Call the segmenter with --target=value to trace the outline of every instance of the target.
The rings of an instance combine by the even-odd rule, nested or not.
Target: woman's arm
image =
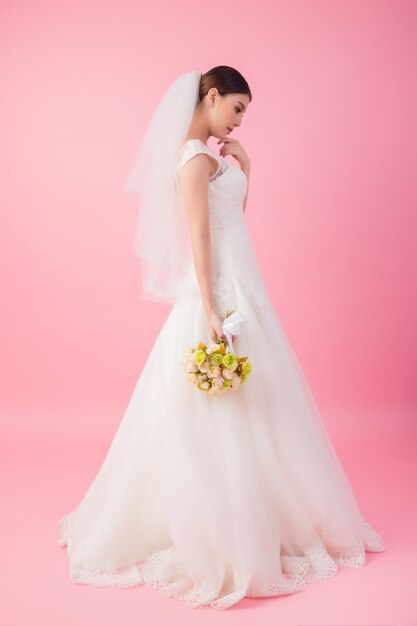
[[[249,185],[250,167],[250,162],[241,167],[242,170],[246,176],[247,180],[247,189],[245,198],[243,204],[243,213],[245,210],[247,201]]]
[[[205,311],[207,317],[215,308],[215,302],[213,292],[211,269],[211,242],[208,201],[208,190],[210,170],[210,161],[204,154],[200,153],[191,158],[181,169],[179,175],[179,185],[186,212],[192,243],[193,259]]]
[[[210,170],[210,163],[205,154],[200,153],[191,158],[181,169],[178,177],[180,189],[186,212],[192,243],[193,259],[208,326],[210,338],[214,341],[218,338],[226,339],[222,326],[224,319],[218,315],[213,292],[211,266],[211,241],[208,198],[208,190]]]

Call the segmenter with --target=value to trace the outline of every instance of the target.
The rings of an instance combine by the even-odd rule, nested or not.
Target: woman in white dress
[[[340,565],[357,568],[365,564],[365,551],[384,551],[382,538],[361,515],[350,485],[326,431],[312,392],[270,301],[247,230],[244,215],[251,161],[240,143],[227,136],[240,123],[253,96],[245,79],[235,68],[219,66],[204,74],[194,71],[180,75],[164,95],[146,131],[125,189],[142,193],[135,247],[142,260],[142,298],[173,303],[172,309],[156,340],[102,465],[78,506],[59,520],[59,546],[68,548],[71,580],[85,585],[126,587],[148,584],[195,607],[203,605],[225,610],[244,597],[280,595],[303,590],[307,583],[335,576]],[[227,346],[239,356],[248,356],[253,368],[245,383],[219,394],[208,393],[189,383],[184,372],[183,355],[189,347],[227,337],[225,317],[233,309],[244,319]],[[211,135],[223,143],[219,155],[205,145]],[[224,158],[231,154],[241,167]]]

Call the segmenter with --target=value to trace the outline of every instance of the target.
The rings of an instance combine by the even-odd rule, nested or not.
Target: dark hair
[[[240,72],[232,67],[224,65],[220,65],[210,69],[207,73],[202,74],[200,82],[199,98],[200,102],[207,94],[211,88],[217,88],[219,94],[223,96],[230,93],[243,93],[249,96],[249,101],[252,101],[252,96],[249,86],[247,82]]]

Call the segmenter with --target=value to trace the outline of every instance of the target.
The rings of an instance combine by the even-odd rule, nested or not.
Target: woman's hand
[[[226,344],[227,338],[225,334],[222,330],[224,319],[217,314],[215,310],[213,310],[206,313],[207,322],[209,333],[210,339],[214,342],[219,338],[223,340]],[[232,334],[232,345],[235,338]]]
[[[233,139],[226,136],[223,138],[219,139],[218,144],[224,141],[224,145],[220,148],[220,156],[224,157],[229,154],[236,158],[240,165],[242,169],[248,169],[250,165],[250,160],[247,154],[238,139]]]
[[[214,342],[219,338],[226,340],[226,336],[222,330],[223,320],[221,316],[219,316],[215,310],[210,310],[206,315],[207,323],[210,339]]]

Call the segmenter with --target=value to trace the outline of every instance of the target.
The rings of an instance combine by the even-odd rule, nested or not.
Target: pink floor
[[[66,550],[57,548],[58,528],[55,522],[77,504],[100,466],[121,416],[112,411],[92,419],[90,411],[84,424],[96,424],[77,431],[71,425],[71,415],[63,413],[55,415],[31,414],[29,421],[25,415],[9,414],[3,421],[1,443],[3,502],[2,516],[1,623],[5,626],[19,625],[42,626],[101,626],[180,623],[184,625],[215,623],[292,626],[417,626],[416,467],[415,413],[411,410],[345,410],[332,411],[327,408],[323,413],[327,428],[356,494],[361,511],[384,539],[386,552],[367,554],[367,565],[357,570],[342,568],[334,578],[308,585],[303,592],[279,597],[256,599],[245,598],[226,612],[206,607],[193,609],[178,600],[166,597],[159,591],[145,586],[128,589],[97,588],[76,584],[70,580]]]

